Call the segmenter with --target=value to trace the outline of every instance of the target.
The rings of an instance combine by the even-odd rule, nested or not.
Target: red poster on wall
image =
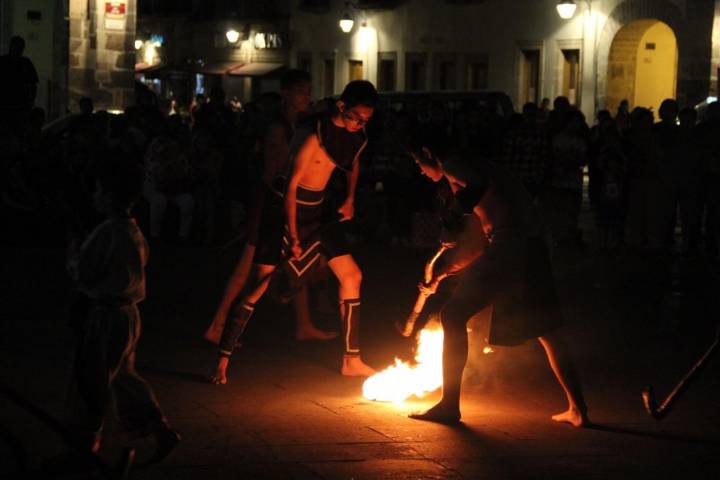
[[[126,6],[125,2],[105,2],[105,15],[125,15],[126,11]]]

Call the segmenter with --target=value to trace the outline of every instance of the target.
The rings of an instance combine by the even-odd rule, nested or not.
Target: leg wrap
[[[254,304],[247,302],[243,302],[234,305],[231,310],[229,317],[225,324],[219,344],[219,356],[230,357],[236,344],[238,339],[242,334],[254,310]]]
[[[360,333],[359,329],[360,325],[360,299],[346,299],[342,301],[343,309],[343,322],[344,352],[345,355],[360,355]]]

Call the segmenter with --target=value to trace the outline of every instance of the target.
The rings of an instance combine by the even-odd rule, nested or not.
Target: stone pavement
[[[138,360],[140,372],[150,381],[171,422],[185,437],[181,445],[163,464],[133,470],[129,479],[361,478],[584,479],[644,478],[717,478],[720,471],[720,361],[714,360],[666,419],[657,423],[641,409],[640,388],[652,382],[662,398],[710,342],[717,289],[704,275],[702,262],[677,264],[672,278],[671,261],[588,251],[561,256],[557,266],[568,318],[565,334],[583,375],[594,428],[578,429],[552,423],[548,417],[562,408],[564,401],[537,343],[473,356],[463,399],[463,426],[454,428],[411,420],[405,414],[431,406],[439,395],[398,405],[370,402],[361,397],[362,380],[338,376],[340,342],[294,343],[290,311],[267,300],[257,308],[244,348],[232,359],[229,385],[215,386],[203,382],[214,362],[214,348],[200,339],[232,263],[232,254],[199,248],[154,250],[149,271],[149,297],[142,307],[144,328]],[[8,267],[1,281],[3,334],[0,338],[0,379],[54,415],[62,416],[73,340],[64,322],[68,288],[62,269],[62,254],[54,250],[3,250],[2,264]],[[425,251],[362,247],[357,259],[364,270],[363,336],[365,357],[373,366],[384,367],[397,355],[408,355],[410,345],[393,334],[392,321],[405,315],[412,302]],[[0,476],[13,472],[15,454],[3,439],[9,430],[22,441],[32,468],[63,449],[58,439],[34,419],[0,397]],[[105,458],[112,462],[118,457],[122,442],[114,422],[109,422]],[[472,329],[476,353],[482,345],[482,321]],[[320,325],[334,326],[332,317],[315,312]],[[148,456],[150,444],[137,444],[139,461]],[[681,289],[671,281],[684,278]]]

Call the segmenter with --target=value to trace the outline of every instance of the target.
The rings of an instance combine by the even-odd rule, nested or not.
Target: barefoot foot
[[[448,425],[452,425],[460,423],[461,415],[459,409],[455,407],[448,407],[440,403],[423,413],[414,413],[409,415],[409,418],[440,423]]]
[[[212,384],[219,385],[223,385],[227,384],[227,377],[221,374],[217,373],[214,375],[210,376],[208,380]]]
[[[568,423],[575,427],[581,427],[585,426],[589,424],[589,420],[586,414],[582,412],[576,408],[571,408],[566,411],[562,413],[558,414],[552,416],[552,420],[558,422],[564,423]]]
[[[341,370],[341,374],[345,376],[363,376],[368,377],[376,374],[375,370],[363,362],[360,356],[344,356]]]
[[[226,357],[220,357],[214,375],[210,376],[209,381],[210,383],[218,385],[223,385],[227,383],[227,379],[226,372],[228,364],[229,359]]]
[[[339,332],[330,332],[317,329],[313,327],[314,328],[306,328],[301,330],[297,330],[295,335],[296,339],[300,341],[315,340],[330,340],[336,338]]]

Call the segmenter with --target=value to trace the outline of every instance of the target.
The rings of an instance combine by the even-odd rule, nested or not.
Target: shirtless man
[[[310,75],[306,72],[292,68],[284,74],[281,80],[281,92],[283,99],[283,111],[268,128],[264,141],[262,182],[251,195],[252,201],[249,225],[250,232],[240,259],[228,282],[222,299],[211,324],[205,333],[205,338],[214,343],[219,343],[228,313],[233,303],[244,287],[253,263],[274,265],[279,262],[281,251],[280,243],[283,232],[284,216],[282,209],[282,196],[284,187],[278,184],[278,176],[289,170],[287,165],[290,154],[290,144],[298,122],[298,117],[307,112],[310,105]],[[335,338],[338,333],[321,331],[313,325],[310,316],[307,289],[302,287],[293,299],[296,317],[296,326],[295,335],[298,340],[325,340]]]
[[[287,223],[283,241],[290,260],[284,268],[291,274],[301,278],[322,256],[327,258],[329,267],[339,281],[340,314],[343,321],[344,352],[341,373],[347,376],[371,376],[375,371],[363,362],[360,356],[359,320],[361,271],[351,255],[345,241],[342,222],[349,220],[354,216],[354,196],[359,174],[359,158],[367,143],[364,128],[372,116],[378,97],[374,86],[366,81],[353,81],[347,85],[336,105],[336,112],[317,121],[304,139],[296,154],[284,199],[284,206]],[[247,295],[234,305],[220,341],[219,358],[213,382],[223,384],[227,382],[226,369],[235,344],[252,314],[254,307],[266,290],[277,264],[256,264],[254,284]],[[338,210],[340,221],[323,224],[322,211],[325,189],[335,167],[345,171],[348,183],[346,200]]]
[[[471,228],[477,229],[479,236],[465,231],[464,238],[475,238],[472,245],[457,245],[467,253],[449,262],[439,270],[429,284],[419,286],[427,294],[434,294],[442,280],[452,275],[459,275],[458,284],[440,313],[444,332],[443,361],[443,395],[441,401],[425,413],[412,414],[411,418],[450,424],[460,422],[460,396],[462,375],[468,355],[467,321],[486,306],[492,308],[489,342],[495,345],[514,346],[536,337],[544,348],[551,368],[566,395],[568,410],[551,417],[555,421],[569,423],[576,427],[585,426],[589,421],[580,383],[574,371],[572,360],[555,332],[562,324],[562,314],[554,287],[552,268],[545,240],[542,236],[542,224],[529,195],[522,185],[497,166],[486,164],[474,172],[465,166],[450,151],[441,153],[444,163],[425,148],[417,153],[415,159],[423,173],[435,182],[447,181],[461,210],[478,218],[479,222],[464,222]]]

